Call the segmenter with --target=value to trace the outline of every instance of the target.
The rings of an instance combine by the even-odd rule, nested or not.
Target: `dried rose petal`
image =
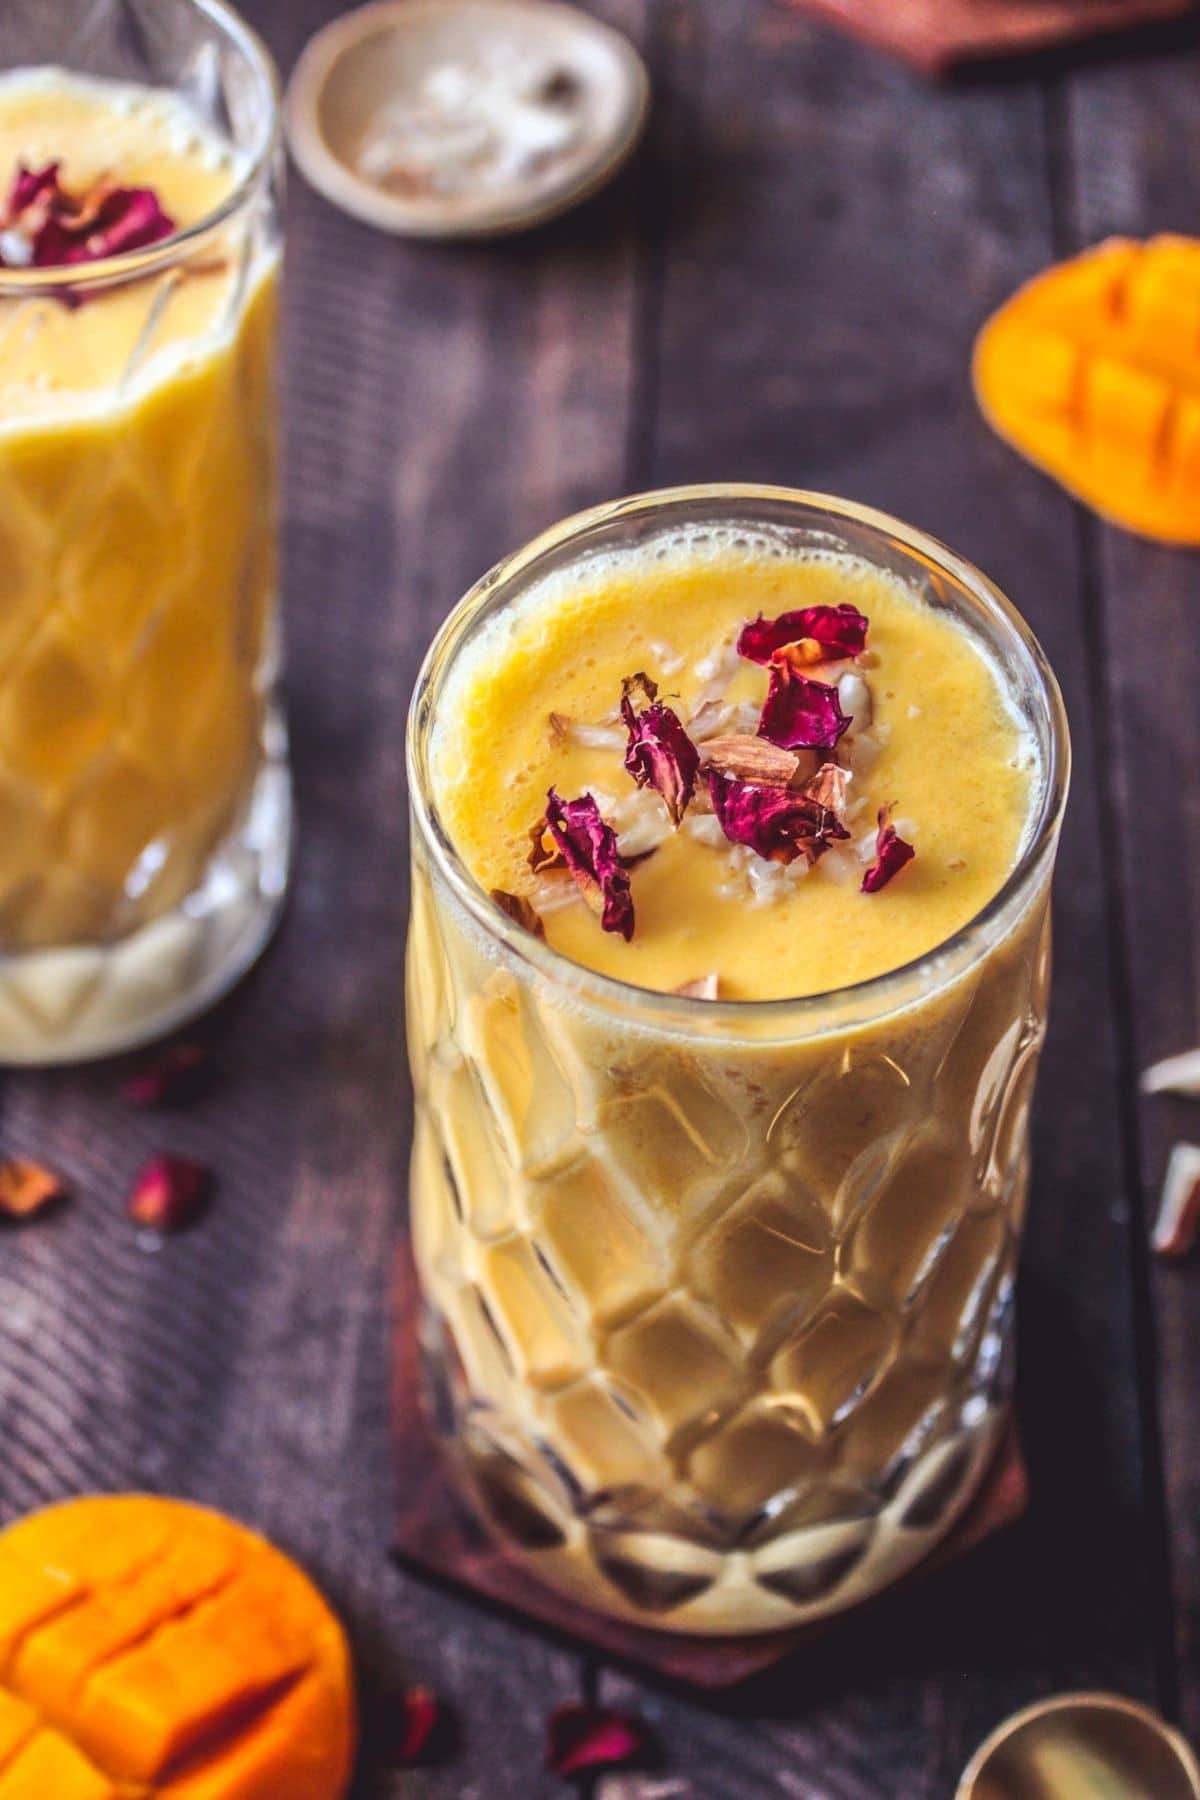
[[[623,765],[639,786],[653,788],[664,801],[673,824],[678,826],[694,793],[700,761],[699,754],[675,712],[664,703],[651,703],[638,715],[626,694],[621,700],[621,713],[629,737]]]
[[[788,646],[803,645],[806,639],[817,647],[818,654],[808,655],[803,649],[799,655],[807,661],[838,660],[862,653],[866,643],[869,620],[851,604],[845,603],[837,606],[818,605],[787,612],[770,621],[762,615],[743,626],[736,645],[740,656],[764,665]]]
[[[865,872],[861,885],[861,893],[870,894],[880,891],[916,854],[913,846],[900,838],[890,822],[891,805],[879,808],[875,850],[876,860]]]
[[[1152,1246],[1157,1253],[1172,1258],[1184,1256],[1192,1249],[1200,1232],[1200,1147],[1181,1141],[1173,1146],[1165,1176],[1159,1213],[1152,1236]]]
[[[618,850],[616,833],[603,819],[593,795],[586,793],[573,801],[563,801],[553,787],[548,792],[545,826],[588,905],[599,914],[603,930],[619,933],[629,942],[634,931],[634,912],[628,869]]]
[[[852,721],[842,711],[836,687],[792,673],[785,667],[772,664],[768,692],[758,724],[758,734],[780,747],[788,749],[810,748],[833,749]]]
[[[492,888],[489,896],[502,912],[517,924],[539,939],[543,939],[545,935],[542,921],[531,901],[525,896],[514,895],[504,890]]]
[[[564,866],[564,859],[553,842],[547,843],[548,829],[546,818],[544,814],[541,819],[532,827],[529,834],[531,849],[527,859],[528,865],[536,874],[546,869]]]
[[[429,1748],[441,1722],[442,1710],[439,1700],[432,1690],[425,1686],[415,1686],[401,1692],[396,1701],[396,1716],[392,1724],[387,1754],[390,1766],[397,1768],[411,1767],[420,1762]]]
[[[811,864],[817,860],[833,841],[845,839],[850,835],[831,810],[809,797],[790,789],[740,782],[709,768],[706,772],[713,807],[724,834],[732,842],[746,845],[765,858],[787,864],[802,856]]]
[[[2,228],[5,244],[4,263],[42,267],[77,265],[146,247],[172,235],[176,223],[164,212],[153,189],[121,187],[105,177],[80,194],[69,193],[59,182],[59,164],[54,163],[35,171],[19,166],[10,186]],[[21,254],[13,254],[15,244],[22,246]]]
[[[672,993],[678,996],[713,1001],[719,999],[719,975],[714,971],[703,976],[681,984],[673,989]]]
[[[639,1721],[629,1715],[595,1703],[571,1702],[559,1706],[546,1718],[545,1767],[552,1775],[564,1779],[590,1769],[609,1768],[629,1762],[647,1747],[646,1733]]]
[[[212,1173],[208,1165],[192,1159],[171,1155],[160,1155],[146,1163],[135,1180],[126,1203],[127,1214],[139,1226],[165,1233],[179,1230],[194,1218],[206,1199],[211,1185]]]
[[[639,695],[645,699],[647,703],[653,703],[658,697],[658,684],[643,671],[639,671],[622,679],[622,700],[630,703]]]
[[[132,1106],[143,1108],[173,1104],[193,1098],[201,1092],[212,1069],[207,1050],[198,1044],[184,1043],[168,1047],[157,1061],[130,1078],[121,1089],[121,1097]]]
[[[12,1219],[26,1219],[34,1216],[65,1196],[65,1186],[57,1175],[38,1163],[24,1158],[0,1159],[0,1216]]]

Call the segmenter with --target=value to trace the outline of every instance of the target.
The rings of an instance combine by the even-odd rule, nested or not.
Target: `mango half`
[[[1117,237],[1046,271],[1020,289],[984,326],[975,344],[972,378],[980,408],[997,433],[1105,518],[1142,535],[1177,544],[1200,545],[1200,240],[1167,234],[1142,242]]]
[[[338,1620],[300,1569],[263,1539],[220,1515],[170,1499],[129,1496],[78,1499],[33,1515],[0,1534],[0,1800],[324,1800],[341,1800],[349,1781],[356,1738],[350,1654]]]

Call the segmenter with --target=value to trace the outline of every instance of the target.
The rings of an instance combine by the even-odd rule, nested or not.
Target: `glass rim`
[[[259,151],[229,193],[203,216],[152,245],[79,264],[0,269],[0,294],[36,293],[49,294],[141,274],[172,264],[184,252],[239,212],[252,199],[277,156],[282,139],[282,88],[276,63],[263,38],[227,0],[183,0],[187,5],[213,23],[242,53],[259,78],[269,103],[269,124]]]
[[[578,999],[637,1013],[657,1013],[657,1023],[710,1037],[755,1020],[814,1020],[812,1036],[835,1027],[836,1021],[817,1022],[834,1006],[856,1002],[868,1008],[857,1025],[903,1010],[916,996],[901,991],[925,971],[959,956],[963,966],[946,974],[947,981],[975,964],[990,945],[990,932],[1036,883],[1056,842],[1069,789],[1071,757],[1069,729],[1061,688],[1034,632],[1008,597],[971,562],[928,533],[878,509],[814,491],[760,483],[710,483],[649,490],[579,511],[545,530],[501,560],[471,586],[440,625],[420,666],[408,713],[406,747],[410,802],[419,832],[460,904],[481,928],[519,960]],[[679,505],[707,501],[763,501],[807,507],[886,535],[957,581],[1006,628],[1028,660],[1044,705],[1048,728],[1039,806],[1020,854],[998,890],[953,933],[906,963],[855,982],[809,994],[758,999],[703,999],[640,986],[580,964],[529,932],[499,908],[468,869],[436,812],[426,754],[433,729],[435,683],[447,671],[469,628],[499,593],[547,555],[602,525]]]

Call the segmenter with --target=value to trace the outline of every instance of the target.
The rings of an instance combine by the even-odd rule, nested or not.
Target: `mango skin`
[[[982,413],[999,435],[1103,517],[1128,530],[1171,544],[1200,546],[1200,239],[1164,234],[1145,242],[1115,237],[1031,280],[988,320],[975,342],[973,384]]]
[[[340,1623],[301,1570],[265,1540],[223,1516],[182,1502],[137,1495],[78,1499],[38,1512],[0,1534],[0,1800],[294,1800],[342,1800],[350,1779],[357,1736],[350,1653]]]

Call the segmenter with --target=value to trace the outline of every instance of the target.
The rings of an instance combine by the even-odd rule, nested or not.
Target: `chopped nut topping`
[[[736,734],[710,739],[702,744],[700,752],[704,764],[740,781],[785,787],[792,783],[801,768],[801,757],[796,752],[781,748],[760,737]]]
[[[567,716],[555,711],[551,711],[548,716],[549,738],[551,747],[555,747],[565,741],[570,727],[570,721]]]
[[[1200,1146],[1180,1141],[1173,1148],[1165,1177],[1159,1214],[1152,1237],[1152,1246],[1157,1253],[1171,1258],[1185,1256],[1193,1247],[1200,1231]]]
[[[489,897],[506,916],[537,938],[543,939],[545,934],[543,923],[533,904],[527,897],[515,895],[497,888],[489,890]]]
[[[719,999],[719,978],[718,973],[712,972],[701,977],[681,984],[671,991],[677,996],[712,1001]]]
[[[1159,1061],[1147,1069],[1142,1078],[1142,1090],[1148,1094],[1166,1093],[1200,1098],[1200,1047]]]

